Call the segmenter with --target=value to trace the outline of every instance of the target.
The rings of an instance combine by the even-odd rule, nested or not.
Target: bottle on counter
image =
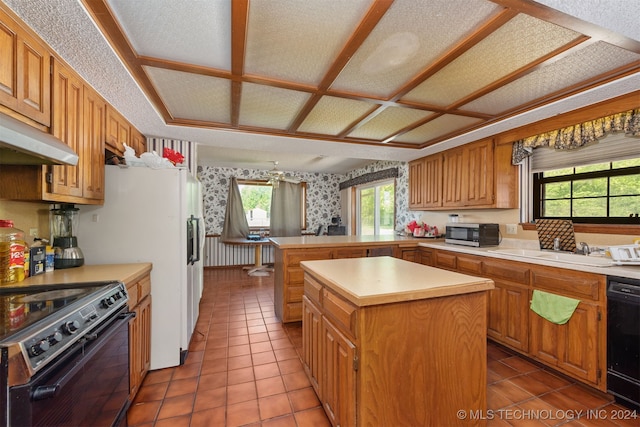
[[[4,285],[21,281],[25,279],[25,246],[24,233],[22,230],[15,228],[12,220],[0,220],[0,285]]]

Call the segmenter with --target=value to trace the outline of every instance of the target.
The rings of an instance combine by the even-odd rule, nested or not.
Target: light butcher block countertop
[[[311,236],[280,237],[269,238],[277,248],[282,249],[311,248],[325,247],[365,245],[370,246],[382,246],[392,244],[399,244],[409,242],[416,245],[418,239],[411,237],[393,235],[383,236],[357,236],[353,235],[331,236],[322,235],[318,236],[313,235]]]
[[[80,267],[64,269],[60,269],[30,277],[15,285],[23,286],[46,285],[98,282],[116,280],[128,283],[136,280],[151,271],[152,267],[152,263],[133,263],[129,264],[84,265]]]
[[[494,289],[494,282],[489,279],[471,276],[431,267],[391,257],[371,257],[369,258],[355,258],[309,261],[302,261],[301,265],[304,271],[316,277],[335,292],[357,306],[366,306],[463,294]]]

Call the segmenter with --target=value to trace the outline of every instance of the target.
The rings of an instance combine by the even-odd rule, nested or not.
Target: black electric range
[[[77,398],[73,404],[68,403],[69,396],[80,394],[72,388],[83,377],[87,384],[95,383],[98,368],[88,372],[86,366],[119,365],[117,383],[109,386],[109,390],[101,391],[100,395],[118,396],[118,407],[125,408],[128,389],[128,321],[132,316],[127,307],[128,297],[124,283],[116,281],[107,282],[73,283],[50,285],[0,286],[0,383],[0,398],[2,407],[0,425],[38,425],[41,420],[47,420],[45,425],[72,425],[84,419],[78,416],[86,403]],[[122,414],[120,410],[106,415],[104,425],[109,425]],[[65,407],[64,414],[59,408]]]

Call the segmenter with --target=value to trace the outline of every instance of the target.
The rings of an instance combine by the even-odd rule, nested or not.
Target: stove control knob
[[[50,345],[54,345],[58,343],[62,340],[63,337],[61,333],[57,331],[56,332],[48,337],[47,336],[47,340]]]
[[[69,321],[65,323],[62,327],[63,332],[64,332],[69,335],[73,334],[79,329],[80,325],[78,321],[76,320],[72,320],[74,321]]]
[[[106,298],[102,301],[103,307],[107,308],[111,306],[115,303],[115,300],[113,296],[109,296],[111,297]]]
[[[43,340],[38,342],[31,346],[28,350],[29,356],[33,357],[37,356],[47,351],[50,347],[49,342],[45,339]]]

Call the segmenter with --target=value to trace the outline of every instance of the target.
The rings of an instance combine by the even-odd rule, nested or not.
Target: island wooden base
[[[305,272],[305,296],[303,300],[303,357],[306,371],[332,424],[344,426],[400,426],[484,426],[486,414],[486,312],[487,296],[486,291],[400,302],[357,307],[331,291],[331,284],[323,283],[322,279]]]

